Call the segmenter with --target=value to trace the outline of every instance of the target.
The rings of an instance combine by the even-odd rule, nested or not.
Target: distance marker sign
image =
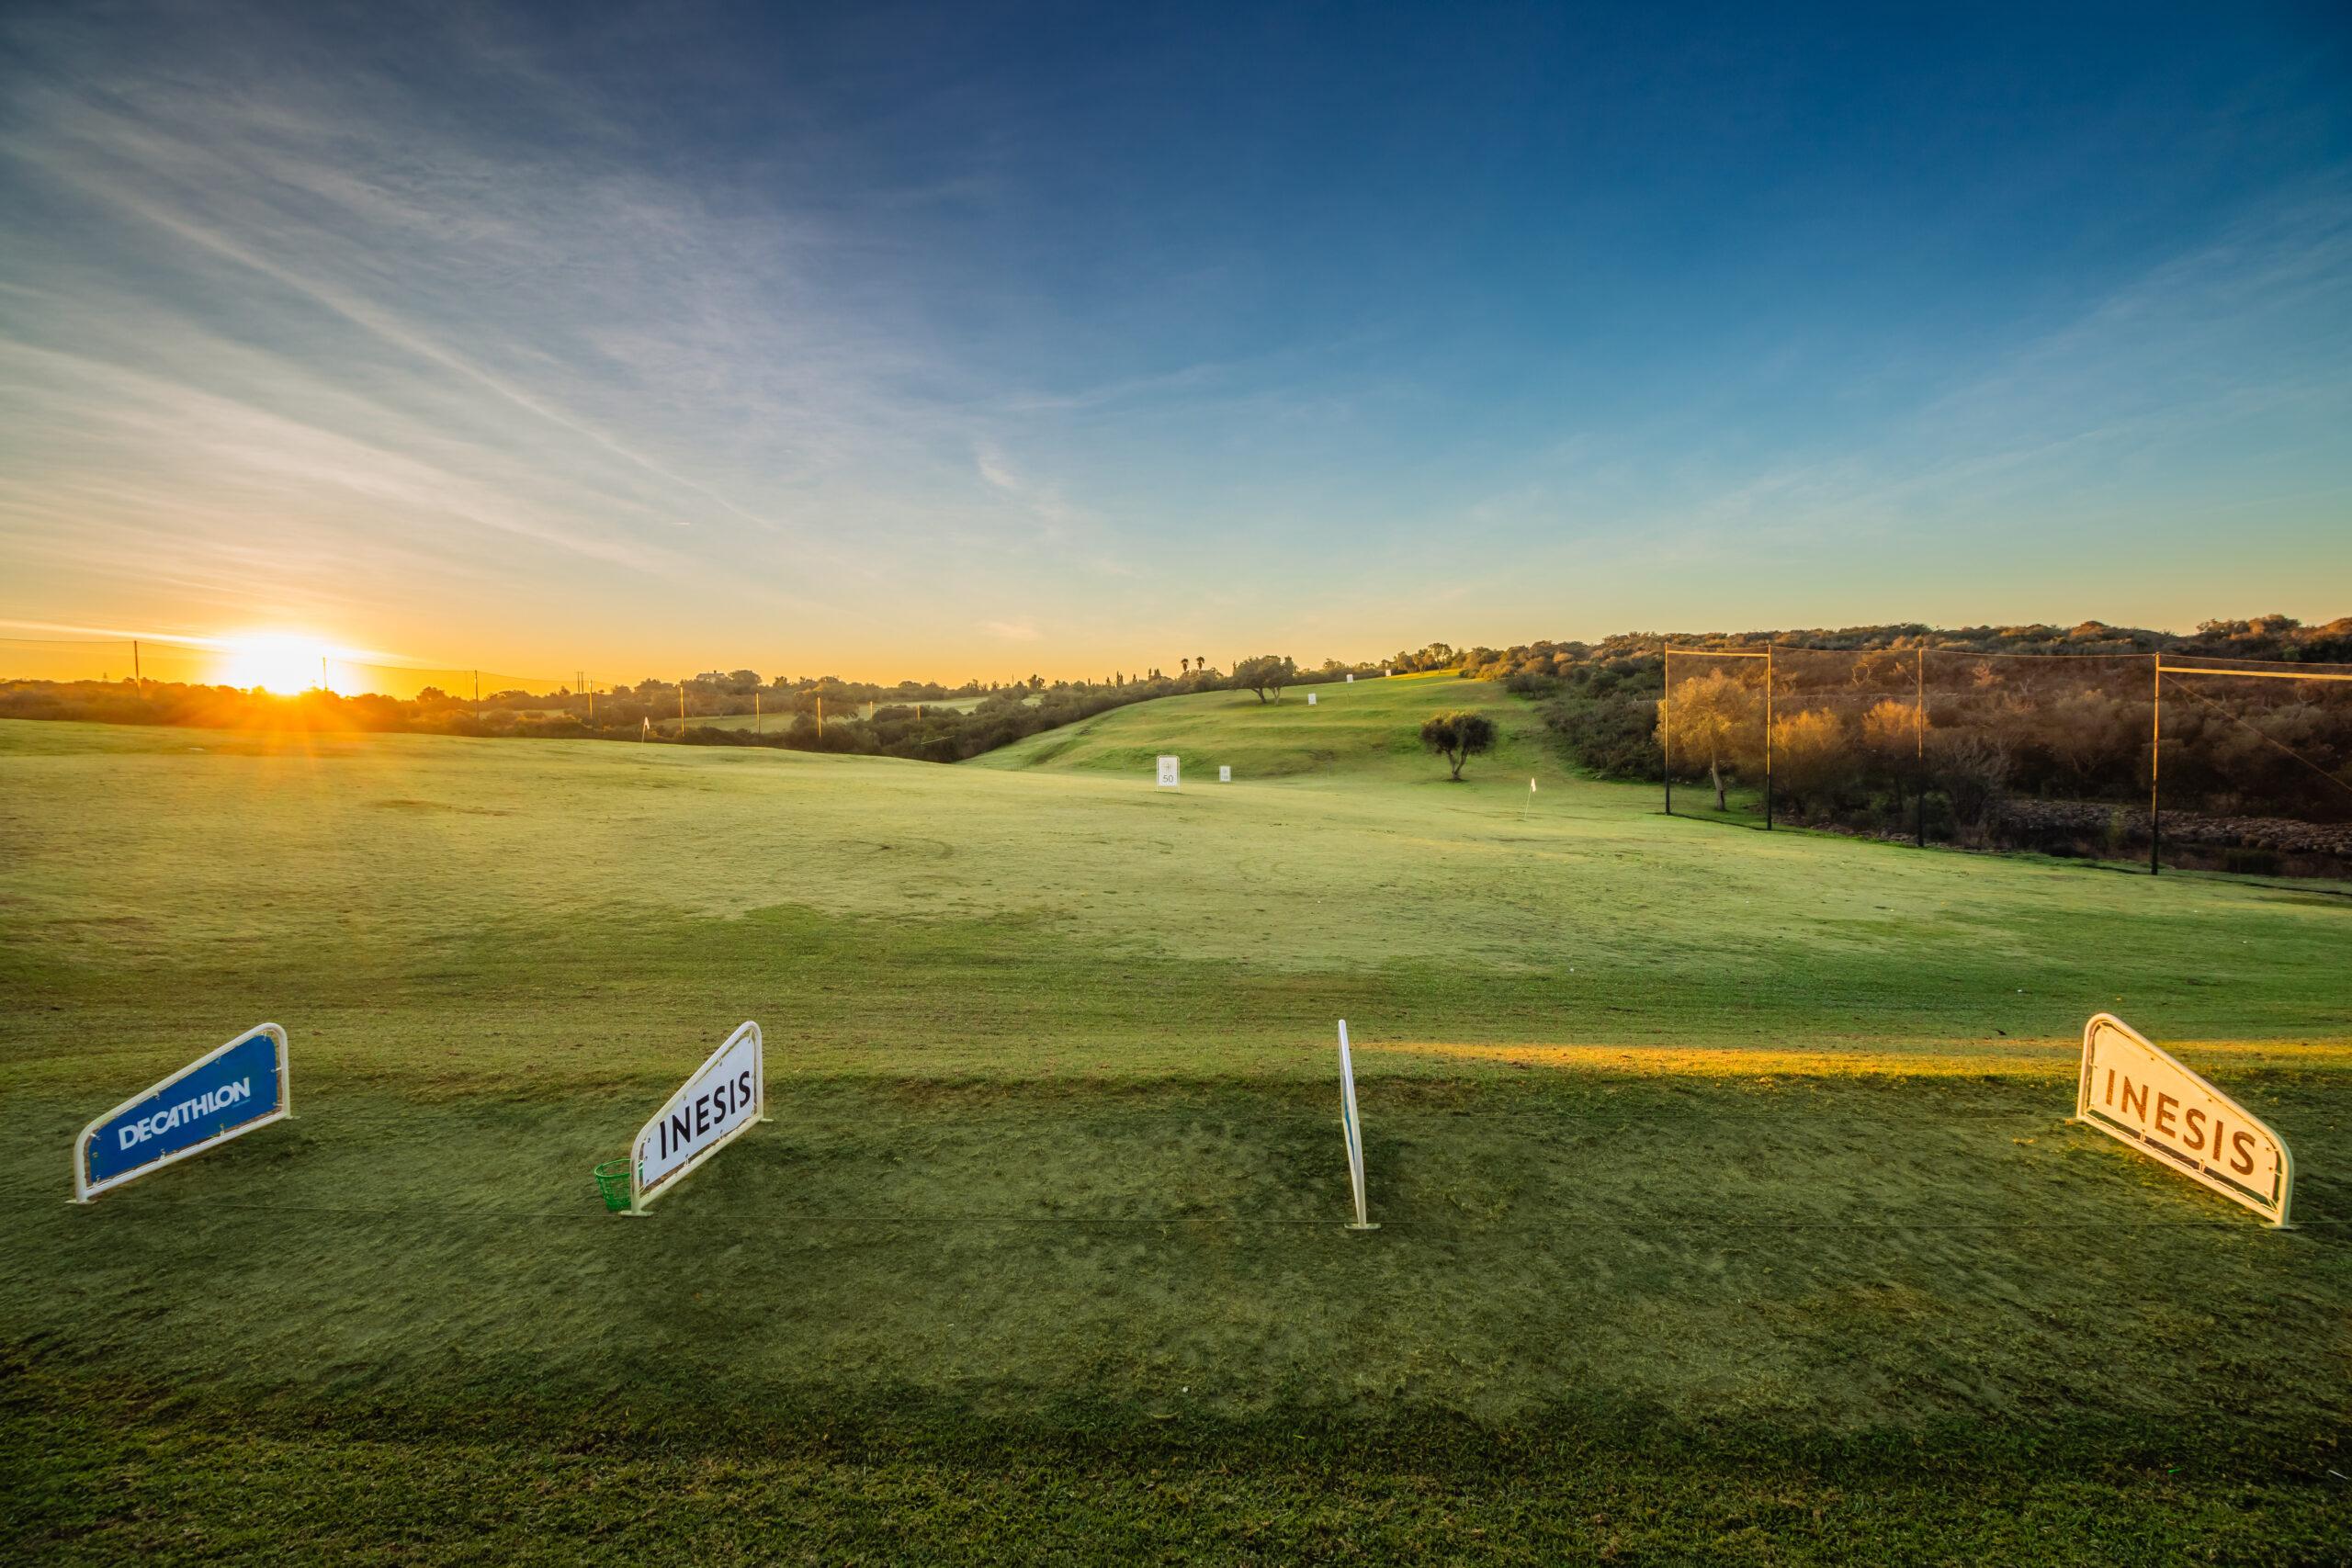
[[[2288,1224],[2293,1178],[2293,1159],[2284,1141],[2234,1100],[2110,1014],[2099,1013],[2086,1027],[2075,1117],[2269,1220],[2275,1227]]]
[[[290,1080],[286,1032],[275,1023],[263,1023],[237,1037],[90,1122],[76,1139],[74,1154],[74,1201],[86,1203],[102,1192],[290,1114]]]
[[[765,1120],[763,1044],[757,1022],[745,1021],[702,1065],[640,1130],[634,1144],[630,1214],[642,1214],[650,1200],[668,1190],[756,1122]]]

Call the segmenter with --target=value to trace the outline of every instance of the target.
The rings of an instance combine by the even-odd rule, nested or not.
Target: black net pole
[[[1926,649],[1923,645],[1917,655],[1917,687],[1915,702],[1915,846],[1924,848],[1924,806],[1926,773],[1924,763],[1924,658]]]
[[[2153,655],[2154,679],[2152,693],[2151,799],[2150,817],[2150,873],[2153,877],[2160,874],[2160,847],[2161,840],[2159,783],[2162,734],[2161,726],[2161,692],[2163,674],[2162,655]]]
[[[1664,810],[1667,815],[1672,815],[1671,785],[1671,679],[1670,661],[1671,643],[1664,645],[1662,657],[1664,694],[1661,711],[1661,739],[1663,750]]]

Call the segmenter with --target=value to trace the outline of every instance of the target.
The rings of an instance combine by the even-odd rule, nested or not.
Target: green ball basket
[[[594,1169],[594,1179],[607,1212],[626,1213],[631,1206],[632,1195],[633,1159],[625,1157],[598,1163]]]

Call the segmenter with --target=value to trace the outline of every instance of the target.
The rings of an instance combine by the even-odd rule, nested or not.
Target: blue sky
[[[0,615],[19,635],[290,629],[410,660],[622,675],[745,662],[773,673],[1087,674],[1276,648],[1306,658],[1638,629],[2098,618],[2184,627],[2205,615],[2352,614],[2352,25],[2338,6],[1976,10],[1431,7],[290,7],[17,6],[0,28]]]

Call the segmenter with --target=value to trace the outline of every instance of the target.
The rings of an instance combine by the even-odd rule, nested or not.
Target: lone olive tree
[[[1498,736],[1493,720],[1482,714],[1464,710],[1436,714],[1425,721],[1419,734],[1424,749],[1443,755],[1451,765],[1451,782],[1461,782],[1461,769],[1468,757],[1490,751]]]
[[[1295,661],[1289,656],[1263,655],[1242,660],[1236,667],[1230,682],[1234,689],[1253,691],[1262,704],[1269,700],[1269,690],[1278,694],[1296,674]]]

